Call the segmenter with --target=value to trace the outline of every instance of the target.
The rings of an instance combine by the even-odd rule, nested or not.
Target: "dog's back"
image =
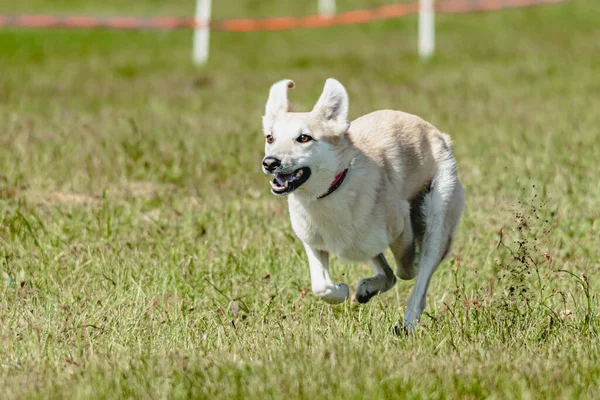
[[[352,122],[348,134],[354,146],[371,159],[380,167],[393,185],[398,187],[403,200],[411,200],[416,197],[430,184],[440,161],[451,155],[452,151],[451,143],[448,136],[438,131],[434,126],[417,116],[405,112],[390,110],[380,110],[360,117]]]

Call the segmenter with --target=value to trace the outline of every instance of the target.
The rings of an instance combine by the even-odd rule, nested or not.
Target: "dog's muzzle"
[[[274,179],[270,182],[271,188],[272,193],[276,195],[287,195],[291,193],[297,189],[308,180],[311,174],[310,168],[306,167],[301,168],[297,169],[291,173],[274,173]]]

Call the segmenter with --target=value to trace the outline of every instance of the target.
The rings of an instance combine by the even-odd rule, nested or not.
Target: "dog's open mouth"
[[[289,174],[275,174],[273,181],[270,182],[273,193],[277,195],[283,195],[290,194],[308,180],[310,176],[311,172],[310,168],[306,167],[302,167]]]

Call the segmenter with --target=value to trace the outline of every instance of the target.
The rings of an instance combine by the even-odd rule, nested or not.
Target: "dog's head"
[[[341,166],[345,136],[351,124],[347,121],[349,101],[345,88],[336,79],[327,79],[323,91],[312,111],[304,113],[292,112],[287,96],[287,90],[296,86],[292,80],[282,80],[272,85],[266,105],[263,120],[263,130],[265,137],[265,156],[262,162],[263,173],[275,175],[271,183],[272,193],[279,195],[287,195],[295,191],[311,196],[321,195],[326,192],[337,174],[347,166]]]

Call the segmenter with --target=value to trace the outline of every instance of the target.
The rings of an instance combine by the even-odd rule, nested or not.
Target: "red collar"
[[[345,170],[341,172],[337,175],[332,183],[329,188],[327,192],[317,198],[317,199],[321,199],[329,195],[339,188],[345,179],[348,171],[348,169],[345,169]]]

